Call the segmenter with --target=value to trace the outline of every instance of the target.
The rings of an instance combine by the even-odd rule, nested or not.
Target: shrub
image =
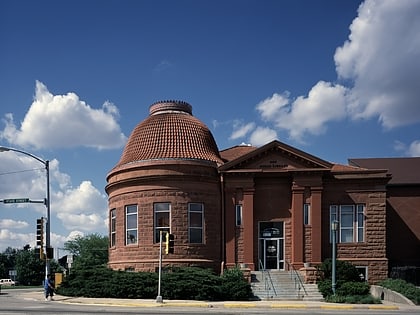
[[[166,299],[205,300],[218,300],[220,297],[220,277],[214,274],[212,270],[195,267],[188,267],[184,268],[178,267],[170,269],[162,275],[162,294]]]
[[[351,263],[344,261],[337,261],[336,270],[336,295],[333,295],[331,278],[332,274],[332,264],[331,259],[327,259],[318,269],[319,273],[318,288],[324,298],[327,302],[342,303],[350,303],[373,304],[381,303],[380,299],[376,299],[370,295],[370,287],[368,283],[362,281],[359,276],[359,273],[356,268]]]
[[[221,292],[224,300],[248,300],[252,295],[252,290],[250,285],[245,279],[242,272],[239,268],[233,268],[225,270],[222,276]]]
[[[194,267],[189,267],[185,268],[168,268],[162,275],[162,296],[166,299],[207,300],[245,300],[249,298],[251,294],[251,287],[244,279],[241,271],[236,269],[228,270],[221,276],[214,274],[213,270]],[[58,288],[57,293],[68,296],[75,296],[105,298],[143,298],[152,299],[157,297],[158,273],[140,272],[132,272],[116,271],[106,268],[91,268],[93,269],[77,270],[66,277]]]
[[[380,282],[379,285],[387,288],[397,292],[403,295],[415,303],[415,304],[420,305],[420,288],[416,288],[413,284],[407,282],[401,279],[387,279]]]
[[[348,282],[358,282],[362,281],[360,278],[359,273],[356,267],[352,264],[346,261],[336,260],[336,277],[339,281]],[[332,279],[332,259],[326,259],[318,268],[319,279]]]
[[[362,295],[369,295],[370,289],[370,287],[368,283],[364,282],[344,282],[337,288],[336,293],[339,295],[347,296]]]

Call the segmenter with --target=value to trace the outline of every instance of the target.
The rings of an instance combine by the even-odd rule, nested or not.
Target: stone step
[[[265,274],[261,271],[253,271],[251,274],[251,288],[256,299],[265,300],[295,300],[318,301],[322,301],[323,297],[320,293],[316,284],[304,284],[304,289],[300,283],[296,284],[294,279],[289,271],[269,271],[269,274]]]

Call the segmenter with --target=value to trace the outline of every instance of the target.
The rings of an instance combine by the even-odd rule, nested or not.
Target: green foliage
[[[345,261],[336,261],[336,295],[333,295],[332,286],[332,263],[331,259],[326,259],[321,265],[318,270],[320,275],[318,282],[318,288],[321,293],[327,302],[342,303],[374,304],[381,303],[380,299],[376,299],[370,295],[370,288],[369,284],[361,280],[357,268],[350,263]]]
[[[347,296],[354,296],[358,295],[361,296],[365,295],[369,295],[370,291],[370,287],[368,283],[364,282],[344,282],[337,288],[336,292],[338,295]]]
[[[178,299],[209,300],[218,300],[221,298],[220,289],[221,281],[220,277],[215,275],[210,269],[204,269],[196,267],[188,267],[184,268],[178,267],[170,269],[162,275],[162,296],[169,299]]]
[[[57,289],[59,294],[70,296],[76,296],[106,298],[134,298],[153,299],[157,297],[158,273],[114,271],[105,267],[99,268],[77,269],[64,279],[62,283]],[[241,272],[237,270],[228,271],[222,276],[218,276],[208,269],[189,267],[183,268],[168,268],[162,275],[162,281],[161,294],[166,299],[207,300],[245,300],[249,298],[251,290],[249,284],[244,280]]]
[[[9,247],[1,254],[0,255],[0,274],[1,278],[9,278],[9,270],[14,269],[17,250],[10,247]]]
[[[349,262],[345,261],[337,260],[336,263],[336,279],[343,282],[358,282],[362,281],[360,278],[359,273],[356,267]],[[326,259],[320,266],[318,271],[320,275],[320,279],[332,279],[332,259]]]
[[[26,245],[21,249],[15,249],[8,247],[4,252],[0,254],[0,278],[9,278],[9,270],[16,270],[17,274],[16,279],[20,285],[25,285],[36,286],[41,285],[45,277],[45,261],[39,259],[39,255],[36,254],[34,249],[31,249],[30,245]],[[50,269],[52,274],[62,271],[56,260],[52,259],[50,262]]]
[[[379,285],[397,292],[403,295],[415,303],[415,304],[420,305],[420,288],[418,288],[412,284],[404,280],[398,279],[386,279],[379,283]]]
[[[249,299],[252,295],[252,290],[250,285],[245,279],[242,272],[239,268],[234,268],[225,270],[222,276],[222,282],[221,289],[222,295],[224,300],[240,300]]]
[[[22,250],[17,252],[16,257],[16,261],[15,268],[17,272],[17,279],[21,285],[41,285],[43,280],[45,277],[45,262],[39,259],[39,257],[35,254],[34,250]]]
[[[72,240],[65,243],[64,246],[65,249],[75,256],[72,268],[72,270],[93,268],[99,266],[105,266],[108,261],[108,237],[97,234],[91,234],[86,236],[79,236]]]

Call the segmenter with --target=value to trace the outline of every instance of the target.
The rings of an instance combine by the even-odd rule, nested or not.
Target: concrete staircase
[[[251,285],[255,299],[262,300],[299,300],[320,301],[324,299],[319,292],[316,284],[303,284],[297,279],[295,275],[287,271],[268,270],[264,271],[253,271],[251,274]]]

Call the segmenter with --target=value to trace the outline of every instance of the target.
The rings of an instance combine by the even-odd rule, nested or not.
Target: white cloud
[[[331,84],[320,80],[311,90],[307,97],[300,96],[295,101],[291,102],[283,96],[276,94],[259,103],[256,108],[264,119],[271,122],[278,128],[288,130],[290,138],[301,141],[305,133],[320,134],[326,131],[325,125],[328,121],[335,120],[339,120],[345,118],[346,114],[345,104],[346,90],[343,86]]]
[[[15,248],[22,248],[27,244],[28,244],[32,247],[36,246],[35,245],[35,234],[31,233],[26,234],[24,233],[16,233],[8,229],[2,228],[0,231],[0,247],[1,251],[2,251],[8,247]]]
[[[233,131],[229,138],[230,140],[234,140],[245,137],[245,136],[255,128],[255,123],[252,122],[245,124],[242,122],[238,120],[235,120],[233,126]]]
[[[293,140],[302,141],[305,134],[319,135],[325,132],[329,122],[342,120],[347,118],[356,119],[368,119],[377,118],[384,128],[392,128],[420,122],[420,32],[420,1],[400,0],[366,0],[359,8],[358,17],[354,19],[350,27],[351,32],[348,39],[342,46],[337,48],[334,58],[338,77],[342,80],[342,84],[320,81],[310,89],[308,96],[300,96],[293,100],[288,91],[281,94],[275,93],[270,97],[257,104],[256,108],[264,122],[272,123],[275,128],[286,130]]]
[[[20,229],[28,227],[29,225],[27,222],[23,221],[18,221],[11,219],[0,219],[0,228],[3,229]]]
[[[273,120],[273,118],[278,116],[278,114],[282,112],[282,108],[283,108],[289,104],[289,99],[290,93],[286,92],[282,95],[275,93],[271,97],[266,99],[258,104],[257,104],[256,108],[260,113],[262,118],[266,120]]]
[[[102,194],[94,187],[90,181],[83,181],[78,187],[74,189],[70,187],[64,191],[58,193],[56,197],[58,201],[54,203],[54,208],[61,210],[57,213],[57,217],[61,220],[63,225],[68,229],[80,229],[84,231],[93,231],[99,228],[105,229],[104,221],[107,214],[107,201],[106,196]]]
[[[72,186],[70,176],[59,169],[59,161],[55,159],[50,161],[51,209],[51,245],[55,247],[62,247],[64,242],[72,235],[83,235],[83,231],[87,233],[107,232],[107,198],[89,181],[84,181],[77,187]],[[1,153],[0,174],[1,178],[0,185],[1,199],[26,197],[35,200],[43,200],[46,194],[46,174],[44,166],[33,158],[11,151]],[[35,219],[45,215],[46,208],[43,204],[23,203],[2,206],[3,213],[0,222],[0,252],[9,246],[16,248],[22,248],[25,244],[35,247]],[[17,233],[13,230],[19,229],[26,232]],[[19,208],[17,214],[13,209]],[[17,219],[18,215],[24,219]],[[70,233],[67,237],[65,233]]]
[[[43,83],[36,81],[35,98],[19,128],[14,122],[12,114],[6,114],[4,120],[6,126],[0,133],[0,139],[5,139],[10,143],[21,146],[31,146],[35,148],[57,148],[82,146],[100,149],[118,148],[123,146],[126,141],[126,137],[121,131],[120,127],[117,122],[118,116],[118,110],[116,106],[108,101],[106,101],[101,109],[93,109],[83,101],[74,93],[69,93],[65,95],[55,95],[51,94]]]
[[[341,47],[337,48],[334,58],[339,77],[350,81],[354,84],[351,90],[351,103],[349,103],[349,111],[352,117],[366,119],[377,117],[384,127],[391,128],[420,122],[420,108],[419,104],[420,94],[420,32],[420,2],[407,0],[382,1],[374,0],[367,0],[360,6],[358,16],[350,26],[351,33],[348,40]]]
[[[5,199],[12,198],[29,198],[35,200],[41,201],[45,198],[46,184],[46,175],[45,166],[31,157],[11,151],[1,152],[0,174],[3,180],[0,180],[0,186],[1,198]],[[28,204],[20,204],[19,207],[26,207]]]
[[[411,143],[408,149],[408,155],[414,157],[420,157],[420,140],[416,140]]]
[[[275,130],[268,128],[261,127],[257,127],[252,133],[250,137],[250,141],[252,145],[256,146],[260,146],[277,139],[277,134]]]

